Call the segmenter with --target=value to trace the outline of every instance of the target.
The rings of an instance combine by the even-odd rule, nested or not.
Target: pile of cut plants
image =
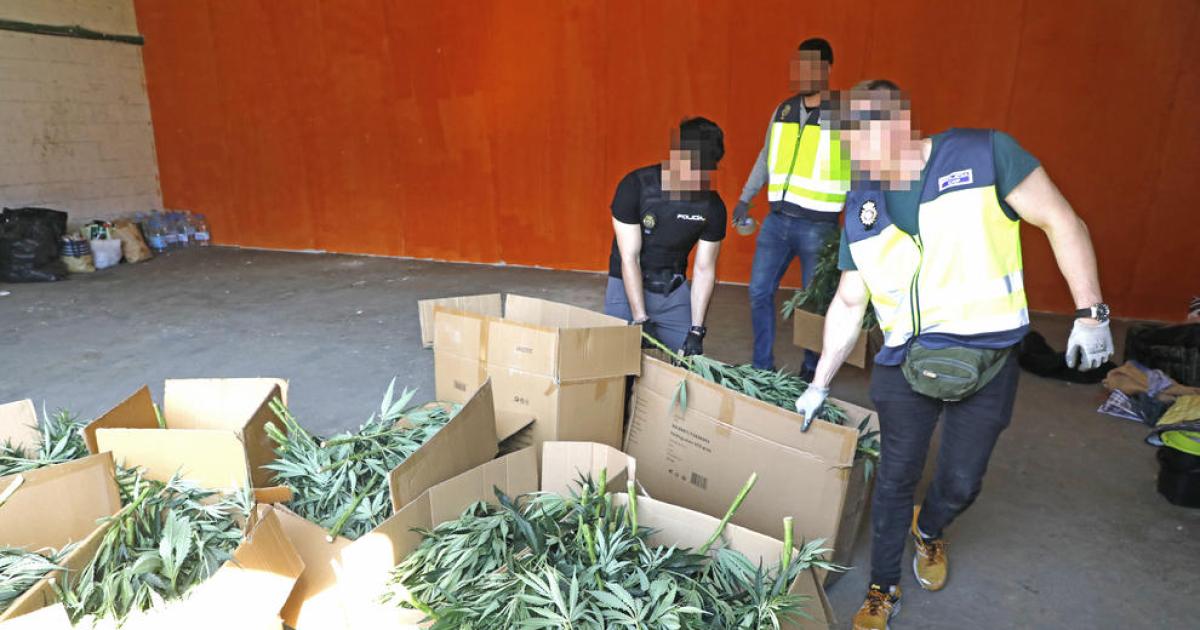
[[[731,365],[703,355],[684,356],[671,350],[653,337],[643,335],[673,362],[705,379],[756,399],[790,411],[795,411],[795,402],[810,385],[794,373],[783,370],[763,370],[748,364],[740,365]],[[870,416],[862,420],[856,428],[859,432],[856,456],[866,458],[866,476],[871,476],[874,463],[878,461],[880,445],[878,431],[869,427]],[[826,402],[819,411],[817,419],[846,427],[851,420],[844,410],[833,402]],[[680,383],[680,387],[676,394],[675,403],[686,409],[687,395],[685,383]]]
[[[62,410],[48,415],[43,408],[43,417],[39,429],[41,436],[38,446],[33,449],[24,448],[11,443],[0,444],[0,477],[16,474],[81,458],[89,454],[81,432],[85,424],[68,411]]]
[[[422,532],[425,540],[393,571],[392,584],[383,601],[425,613],[434,630],[484,630],[554,628],[597,630],[616,628],[655,630],[681,629],[777,628],[787,620],[805,617],[806,598],[787,592],[797,577],[811,567],[839,570],[824,559],[823,540],[814,540],[794,550],[791,518],[783,520],[784,546],[776,567],[755,563],[739,552],[719,545],[724,529],[756,481],[752,476],[706,543],[695,549],[650,543],[654,531],[638,523],[638,497],[630,481],[625,504],[613,500],[602,471],[598,480],[582,478],[579,491],[567,497],[541,491],[510,498],[496,489],[497,505],[480,502],[469,507],[457,518]]]
[[[118,623],[135,611],[143,611],[185,596],[191,589],[210,577],[230,558],[243,539],[243,528],[253,507],[253,496],[249,490],[229,494],[202,489],[175,476],[166,483],[146,478],[140,469],[118,468],[117,479],[123,506],[119,512],[101,521],[107,527],[97,552],[79,572],[66,572],[55,589],[74,623],[86,620],[115,619]]]
[[[363,536],[392,515],[388,486],[389,473],[414,453],[448,423],[461,410],[459,405],[436,403],[419,406],[411,405],[416,390],[405,389],[398,399],[394,397],[395,383],[393,378],[378,410],[357,431],[341,433],[327,438],[318,437],[307,431],[278,399],[271,402],[271,407],[284,429],[268,423],[266,432],[276,444],[277,459],[266,467],[275,472],[274,483],[291,487],[294,496],[287,506],[294,512],[326,529],[329,539],[342,536],[352,540]]]

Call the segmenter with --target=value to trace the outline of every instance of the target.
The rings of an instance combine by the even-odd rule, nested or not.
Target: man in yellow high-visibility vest
[[[774,370],[774,347],[777,315],[775,297],[784,273],[796,257],[801,259],[803,286],[809,285],[822,246],[836,235],[839,216],[849,184],[849,166],[836,133],[828,128],[821,101],[827,92],[833,53],[830,43],[820,38],[810,38],[801,43],[790,64],[791,87],[796,93],[775,108],[767,133],[765,143],[747,180],[734,212],[734,227],[752,226],[749,211],[750,202],[765,184],[768,188],[769,211],[758,234],[749,288],[754,342],[752,363],[757,368]],[[817,361],[816,353],[807,352],[801,375],[806,380],[810,380]]]
[[[1067,345],[1066,365],[1084,370],[1100,366],[1114,352],[1107,306],[1102,301],[1094,250],[1086,227],[1037,161],[1008,135],[992,129],[952,129],[923,139],[914,129],[908,99],[889,81],[871,81],[838,100],[833,126],[843,130],[854,168],[854,185],[848,195],[839,266],[844,272],[826,316],[823,351],[813,382],[795,404],[806,421],[816,416],[828,393],[829,383],[862,332],[860,324],[868,304],[874,308],[886,338],[871,374],[870,396],[878,412],[881,446],[872,506],[871,586],[852,626],[857,630],[886,630],[890,618],[899,610],[901,570],[906,538],[912,539],[915,551],[911,566],[918,587],[932,591],[943,589],[950,573],[944,531],[979,495],[992,450],[1011,419],[1019,374],[1015,347],[1029,329],[1020,240],[1021,220],[1045,232],[1078,310]],[[934,478],[920,508],[912,506],[933,432],[940,420],[943,430]]]

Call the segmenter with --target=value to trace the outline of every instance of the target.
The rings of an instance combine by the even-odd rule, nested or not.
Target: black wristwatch
[[[692,326],[689,332],[697,335],[702,339],[706,336],[707,330],[705,326]]]
[[[1110,309],[1108,305],[1104,303],[1097,303],[1089,307],[1075,310],[1075,318],[1091,318],[1096,320],[1101,323],[1109,321],[1110,317]]]

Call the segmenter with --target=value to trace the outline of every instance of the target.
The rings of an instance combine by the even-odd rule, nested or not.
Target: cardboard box
[[[626,376],[637,373],[640,367],[640,330],[612,317],[573,306],[509,294],[503,317],[478,309],[455,309],[457,299],[423,301],[421,311],[433,314],[436,390],[438,400],[461,401],[489,376],[493,381],[499,438],[506,441],[532,422],[530,428],[514,439],[518,445],[534,445],[549,441],[592,441],[619,447],[621,442]]]
[[[62,565],[71,570],[78,570],[89,562],[106,527],[98,524],[99,520],[117,513],[122,506],[114,475],[115,471],[111,454],[104,453],[74,461],[0,478],[0,492],[9,495],[0,511],[0,545],[36,550],[44,548],[61,549],[72,542],[81,545],[62,559]],[[0,617],[0,621],[14,619],[54,603],[56,598],[51,582],[56,572],[37,583],[10,604]]]
[[[40,444],[41,438],[36,410],[31,400],[25,399],[0,405],[0,444],[9,443],[15,446],[28,450],[34,449]]]
[[[801,432],[802,416],[728,389],[647,355],[635,389],[625,451],[639,461],[639,481],[655,499],[716,516],[723,516],[732,498],[753,472],[758,472],[758,483],[732,522],[770,536],[781,536],[782,518],[793,515],[796,535],[806,540],[821,538],[841,556],[841,547],[852,547],[857,521],[851,531],[841,531],[845,509],[866,500],[864,496],[849,496],[852,475],[863,475],[861,468],[856,469],[857,425],[874,412],[830,398],[845,410],[852,426],[839,426],[817,420],[807,432]],[[674,401],[681,381],[687,384],[687,407],[683,410]]]
[[[90,452],[112,451],[117,463],[145,468],[149,478],[165,481],[178,472],[186,479],[206,488],[225,489],[244,487],[249,479],[254,487],[270,487],[271,471],[261,467],[274,461],[274,444],[264,430],[268,422],[279,424],[267,403],[278,397],[286,404],[286,381],[269,378],[239,378],[235,379],[189,379],[165,381],[162,413],[167,429],[159,428],[149,387],[144,386],[124,401],[86,426],[84,434]]]
[[[281,528],[278,518],[270,507],[260,506],[245,525],[245,539],[233,553],[233,559],[225,563],[212,577],[192,590],[184,599],[132,616],[123,627],[129,629],[220,627],[222,619],[239,628],[279,627],[279,613],[304,565]],[[78,546],[61,561],[67,571],[80,571],[97,552],[109,525],[98,520],[118,513],[122,508],[114,474],[115,470],[111,453],[101,454],[0,479],[0,488],[9,487],[18,476],[23,480],[0,510],[0,544],[34,549],[48,547],[58,549],[74,541]],[[58,601],[50,581],[58,576],[56,571],[25,592],[0,617],[0,621],[19,619]],[[254,625],[246,625],[243,620],[253,620]]]
[[[794,325],[793,330],[793,343],[798,347],[820,353],[823,348],[825,317],[809,312],[798,309],[793,312]],[[846,359],[846,363],[864,369],[869,369],[873,362],[874,357],[883,346],[883,339],[881,330],[876,326],[860,335],[853,349]]]
[[[381,629],[418,627],[423,614],[379,603],[376,598],[385,588],[391,569],[420,544],[422,537],[413,529],[429,529],[446,520],[457,518],[466,507],[477,501],[494,502],[493,486],[512,496],[532,491],[568,489],[582,472],[596,475],[602,467],[607,469],[611,487],[621,487],[635,472],[633,460],[609,447],[597,444],[543,444],[541,478],[539,482],[538,455],[534,449],[525,449],[483,465],[429,489],[370,534],[343,549],[334,562],[340,566],[340,589],[352,627]],[[658,531],[650,542],[698,548],[716,527],[718,519],[647,497],[638,497],[639,522]],[[787,624],[783,628],[829,628],[834,616],[813,571],[799,576],[790,592],[811,596],[808,612],[814,620]],[[744,552],[752,561],[775,562],[782,549],[782,542],[737,526],[727,528],[725,538],[731,548]],[[615,496],[617,503],[628,499],[622,493]]]
[[[55,604],[7,621],[0,621],[0,630],[74,630],[64,607],[60,604]]]
[[[455,417],[418,450],[389,474],[389,488],[393,509],[397,510],[417,498],[430,487],[492,459],[498,450],[492,385],[486,380]],[[283,528],[307,566],[284,606],[283,617],[287,624],[298,630],[321,630],[347,627],[341,601],[334,588],[338,579],[330,560],[352,542],[341,536],[329,542],[324,529],[282,507],[277,507]]]
[[[434,307],[440,306],[453,310],[463,311],[498,317],[502,317],[502,296],[498,293],[481,295],[422,300],[418,300],[420,330],[423,348],[432,348],[434,344]]]

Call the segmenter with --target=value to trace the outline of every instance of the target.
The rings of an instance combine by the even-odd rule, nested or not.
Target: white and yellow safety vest
[[[942,135],[925,171],[918,215],[918,234],[909,234],[892,223],[883,192],[867,184],[858,185],[847,195],[845,229],[850,253],[869,290],[888,347],[900,347],[916,334],[938,333],[965,336],[1011,331],[1030,324],[1024,286],[1019,223],[1004,212],[997,191],[991,129],[954,129]]]
[[[802,97],[796,96],[780,104],[769,134],[768,167],[769,171],[768,198],[772,205],[786,203],[813,211],[835,213],[840,212],[850,187],[850,165],[836,131],[822,128],[819,122],[819,109],[810,110],[801,121]]]

